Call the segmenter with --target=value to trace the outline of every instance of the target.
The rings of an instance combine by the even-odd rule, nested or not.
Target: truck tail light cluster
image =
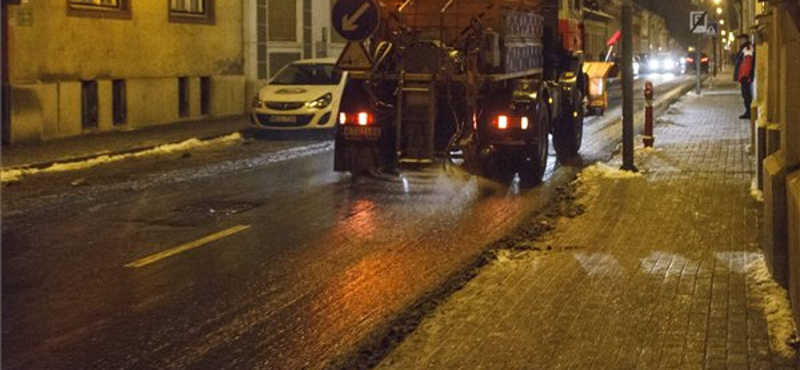
[[[339,112],[339,123],[342,125],[348,124],[362,126],[368,126],[374,124],[374,117],[371,113],[362,111],[363,112],[359,112],[350,114],[343,112]]]
[[[523,116],[521,117],[516,117],[502,114],[495,117],[493,121],[493,126],[500,130],[507,130],[510,128],[519,128],[523,130],[528,130],[530,123],[528,117]]]

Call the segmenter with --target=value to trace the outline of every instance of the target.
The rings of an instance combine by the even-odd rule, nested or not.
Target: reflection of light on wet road
[[[318,297],[307,310],[299,311],[309,316],[305,320],[312,337],[306,338],[306,344],[321,345],[355,340],[360,335],[346,335],[346,333],[359,332],[357,321],[362,324],[364,319],[376,321],[382,319],[384,315],[375,315],[376,311],[384,314],[386,302],[395,302],[401,299],[403,295],[408,293],[408,287],[415,282],[413,263],[415,259],[412,254],[397,253],[395,248],[391,246],[365,256],[329,282]]]
[[[375,231],[376,227],[376,222],[374,215],[375,204],[372,200],[366,199],[356,199],[350,207],[350,215],[344,220],[337,225],[342,230],[350,233],[355,236],[369,235]]]
[[[410,191],[409,183],[407,177],[403,176],[401,176],[401,177],[403,184],[404,192],[409,193]]]

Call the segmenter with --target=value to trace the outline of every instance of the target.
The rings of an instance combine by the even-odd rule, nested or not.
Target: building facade
[[[243,20],[245,72],[247,79],[247,97],[253,97],[258,88],[287,64],[295,60],[317,58],[337,58],[346,43],[331,27],[331,8],[335,0],[243,0],[244,16]]]
[[[598,60],[600,54],[608,51],[607,41],[612,38],[615,32],[621,30],[621,18],[622,0],[611,0],[602,3],[595,9],[584,7],[585,20],[586,54],[589,60]],[[633,19],[634,55],[651,53],[661,51],[670,51],[675,47],[666,25],[664,18],[643,7],[634,5]],[[622,53],[617,44],[615,50],[617,54]]]
[[[4,121],[4,141],[10,143],[50,139],[118,129],[124,130],[182,121],[242,114],[245,108],[245,80],[242,53],[242,9],[240,1],[219,3],[214,0],[60,0],[41,1],[21,0],[4,6],[8,33],[7,78],[10,91],[10,118]]]
[[[800,0],[772,1],[768,2],[748,1],[742,9],[743,19],[742,28],[750,33],[756,41],[757,68],[756,80],[758,96],[752,107],[755,124],[756,161],[761,175],[759,183],[764,193],[764,246],[766,259],[774,278],[789,289],[796,320],[800,325],[800,92],[797,87],[800,83],[800,70],[792,64],[800,58]]]

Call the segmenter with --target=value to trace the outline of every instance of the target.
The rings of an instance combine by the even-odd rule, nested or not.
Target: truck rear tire
[[[536,135],[535,142],[531,145],[530,156],[521,158],[518,171],[521,183],[526,186],[538,184],[542,181],[546,168],[549,149],[549,130],[550,124],[549,111],[545,102],[540,97],[536,102],[534,107],[529,116],[530,121],[534,123],[536,131]]]
[[[570,106],[565,107],[562,111],[562,115],[553,128],[553,142],[559,162],[564,163],[576,157],[581,146],[583,133],[583,129],[584,111],[582,107],[583,96],[580,92],[576,92]]]

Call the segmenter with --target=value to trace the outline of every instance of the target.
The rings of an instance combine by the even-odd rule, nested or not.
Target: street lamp
[[[725,25],[725,21],[724,19],[720,19],[719,22],[720,25],[723,26]]]
[[[720,15],[723,13],[723,9],[721,7],[717,7],[716,12],[719,16]]]

